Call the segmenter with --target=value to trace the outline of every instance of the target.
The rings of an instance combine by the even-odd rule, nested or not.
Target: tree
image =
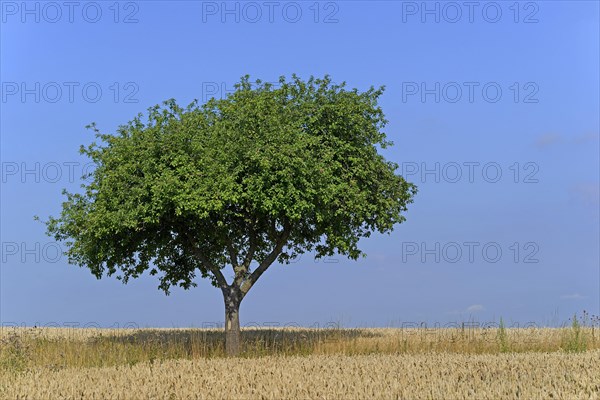
[[[399,165],[385,160],[377,151],[391,144],[381,130],[387,122],[377,100],[383,92],[383,87],[362,92],[332,83],[329,77],[304,81],[293,75],[291,80],[281,77],[277,86],[257,80],[253,85],[245,75],[226,99],[212,99],[199,107],[196,100],[184,109],[171,100],[150,108],[146,123],[141,113],[127,124],[119,127],[115,135],[101,134],[95,124],[89,125],[103,145],[81,146],[80,152],[91,159],[95,167],[81,193],[62,192],[66,197],[60,216],[46,221],[48,235],[64,242],[69,263],[89,268],[98,279],[115,274],[125,283],[149,270],[150,275],[160,274],[160,287],[167,295],[171,286],[194,287],[197,273],[222,291],[225,303],[226,352],[232,356],[240,352],[239,308],[241,301],[273,262],[287,263],[305,252],[314,250],[317,258],[337,253],[355,260],[363,254],[357,246],[360,238],[370,236],[371,232],[389,233],[394,225],[405,220],[403,213],[416,193],[416,187],[395,173]],[[232,268],[234,277],[230,283],[226,278],[224,268]]]

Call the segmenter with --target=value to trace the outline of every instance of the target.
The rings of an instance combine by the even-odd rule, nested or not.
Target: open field
[[[174,399],[199,398],[329,399],[350,398],[565,398],[600,399],[600,333],[597,327],[575,325],[570,327],[502,329],[495,328],[393,329],[243,329],[244,350],[241,359],[224,358],[223,331],[207,329],[127,329],[3,328],[0,332],[0,399],[27,398],[106,398],[135,399],[139,398]]]

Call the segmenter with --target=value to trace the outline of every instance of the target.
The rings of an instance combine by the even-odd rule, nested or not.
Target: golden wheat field
[[[462,398],[485,399],[512,398],[535,399],[600,399],[600,336],[597,327],[575,325],[562,328],[457,328],[421,329],[417,328],[331,329],[276,328],[243,330],[244,350],[240,358],[227,358],[224,354],[223,332],[212,329],[88,329],[63,328],[3,328],[0,332],[0,399],[354,399],[376,398],[389,399],[449,399]]]

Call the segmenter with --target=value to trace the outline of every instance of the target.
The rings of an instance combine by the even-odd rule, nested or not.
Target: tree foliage
[[[141,113],[113,135],[103,134],[92,123],[98,141],[79,150],[93,161],[96,167],[81,193],[67,193],[60,217],[47,220],[48,233],[57,240],[66,242],[68,262],[89,268],[96,277],[116,274],[125,282],[147,271],[159,275],[161,289],[168,293],[171,286],[192,287],[197,274],[221,288],[236,285],[244,295],[274,260],[285,264],[302,253],[314,250],[317,257],[340,254],[356,260],[362,253],[358,246],[359,240],[375,232],[388,232],[405,219],[403,215],[416,192],[416,187],[396,174],[397,164],[386,160],[377,151],[391,144],[382,131],[387,121],[377,102],[384,88],[372,88],[362,93],[331,82],[330,78],[302,80],[294,75],[290,81],[281,76],[278,86],[258,81],[252,83],[247,75],[235,86],[235,92],[222,99],[212,99],[200,106],[196,101],[183,109],[172,99],[149,109],[146,121]],[[222,271],[227,265],[234,269],[235,280],[228,284]]]

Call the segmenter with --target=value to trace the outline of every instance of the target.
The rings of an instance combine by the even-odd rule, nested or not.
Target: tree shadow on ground
[[[242,328],[242,356],[252,356],[274,354],[311,354],[320,346],[340,344],[362,338],[381,337],[380,333],[359,329],[324,328],[319,329],[301,328],[286,329],[278,328]],[[123,346],[143,347],[150,349],[162,349],[164,353],[176,353],[182,355],[206,357],[225,355],[225,335],[223,330],[213,329],[140,329],[127,334],[111,335],[99,335],[90,339],[90,343],[111,343]]]

